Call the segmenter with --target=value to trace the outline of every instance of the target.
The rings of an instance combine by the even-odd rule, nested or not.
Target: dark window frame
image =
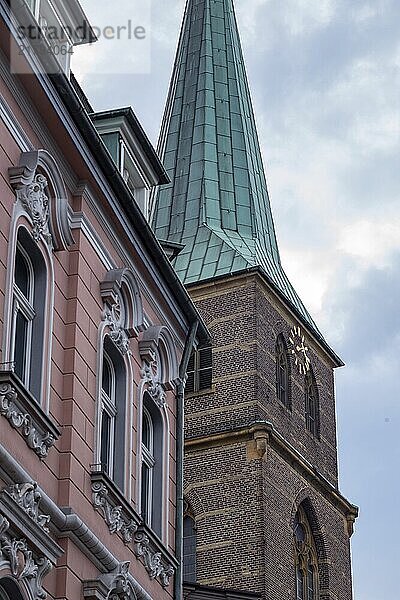
[[[192,583],[196,583],[196,568],[197,564],[196,557],[196,553],[197,535],[195,519],[191,514],[185,514],[183,522],[183,578],[185,582]]]
[[[312,370],[310,368],[305,377],[305,411],[306,429],[315,438],[319,439],[320,435],[320,418],[319,395],[315,377]]]
[[[275,353],[276,359],[276,392],[278,401],[289,410],[292,411],[291,390],[291,375],[289,355],[286,343],[283,334],[279,334],[276,341]]]
[[[99,460],[101,469],[114,483],[120,491],[125,492],[125,480],[126,450],[125,446],[126,430],[126,405],[127,373],[124,359],[108,335],[103,340],[103,361],[101,379],[101,400],[99,436]],[[110,376],[110,385],[108,390],[104,389],[104,369],[106,365]],[[107,421],[107,434],[104,426]]]
[[[186,393],[195,393],[212,389],[213,360],[212,357],[212,346],[193,350],[188,365],[187,372]]]
[[[317,552],[315,542],[310,523],[307,516],[306,512],[301,505],[296,514],[293,527],[293,531],[295,551],[295,596],[296,600],[319,600],[318,563]]]
[[[140,506],[141,516],[145,524],[149,528],[161,538],[162,537],[163,515],[162,503],[165,473],[164,472],[164,424],[161,412],[159,408],[146,390],[143,396],[142,419],[142,436],[143,434],[143,423],[145,417],[150,430],[150,438],[147,448],[141,439],[141,462],[140,471],[141,475],[140,498]],[[146,487],[147,493],[147,497],[144,493]]]
[[[18,229],[13,270],[13,309],[11,359],[12,369],[23,385],[32,395],[40,406],[43,402],[42,393],[42,381],[44,369],[43,354],[39,349],[44,347],[46,332],[46,317],[48,274],[45,260],[41,251],[24,226]],[[27,279],[24,290],[17,280],[18,261],[22,261],[22,266],[26,269]]]

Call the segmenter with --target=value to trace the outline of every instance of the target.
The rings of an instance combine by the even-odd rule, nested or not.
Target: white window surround
[[[99,325],[97,351],[98,362],[97,367],[97,401],[93,472],[101,470],[101,446],[102,418],[103,410],[110,418],[110,425],[112,440],[109,458],[109,469],[107,475],[114,482],[125,499],[130,503],[132,495],[131,484],[132,460],[132,425],[135,388],[130,340],[138,335],[143,328],[143,310],[140,292],[135,277],[130,269],[113,269],[107,273],[100,285],[100,294],[104,303],[103,318]],[[112,367],[113,377],[113,389],[111,397],[104,393],[102,377],[104,357]],[[125,457],[125,463],[121,466],[122,472],[116,473],[114,467],[114,452]]]
[[[169,487],[170,453],[170,429],[168,404],[175,401],[174,391],[179,376],[176,348],[172,334],[166,326],[151,326],[143,332],[139,345],[140,355],[142,359],[142,379],[138,392],[139,401],[138,412],[140,421],[138,425],[138,443],[137,450],[139,475],[136,488],[137,508],[139,514],[141,509],[142,485],[141,477],[142,465],[144,460],[142,438],[143,423],[142,422],[144,410],[148,411],[152,418],[154,435],[153,440],[153,455],[155,459],[154,472],[154,483],[158,486],[152,490],[153,512],[151,528],[166,545],[168,541]],[[155,507],[159,507],[160,511],[155,518],[154,513]]]
[[[42,314],[42,328],[43,332],[41,360],[36,360],[35,372],[40,379],[35,398],[45,413],[49,414],[52,334],[53,322],[54,279],[53,252],[66,249],[74,243],[69,224],[67,194],[65,186],[56,162],[50,154],[44,150],[21,152],[18,166],[9,168],[10,183],[16,194],[16,200],[13,207],[8,240],[8,250],[2,346],[2,362],[0,368],[4,371],[11,370],[14,358],[14,343],[16,302],[29,313],[29,303],[25,303],[14,284],[14,274],[17,243],[20,231],[25,230],[35,254],[43,259],[43,297],[41,302]],[[31,252],[27,252],[31,265],[33,257]],[[33,328],[33,337],[37,338],[37,334]]]
[[[15,355],[15,336],[17,328],[17,319],[18,313],[24,316],[27,322],[26,340],[25,372],[22,382],[24,386],[32,392],[36,400],[45,412],[49,412],[51,356],[51,345],[53,314],[54,276],[52,255],[47,243],[40,239],[35,242],[32,238],[32,222],[28,221],[28,216],[18,202],[14,205],[8,249],[8,255],[5,298],[4,323],[2,347],[2,357],[1,370],[6,371],[13,371]],[[25,296],[15,283],[15,267],[17,252],[17,247],[24,259],[29,271],[30,284],[29,299]],[[33,343],[39,344],[42,352],[34,354],[33,349]]]

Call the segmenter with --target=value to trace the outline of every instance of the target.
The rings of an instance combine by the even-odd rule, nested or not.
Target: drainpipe
[[[184,397],[185,383],[187,368],[197,332],[199,321],[197,320],[192,323],[186,342],[179,370],[179,380],[176,397],[177,404],[176,411],[176,455],[176,523],[175,546],[175,552],[178,563],[175,576],[175,581],[174,600],[182,600],[183,594],[183,514],[184,510],[183,487],[184,486],[183,477],[184,443]]]

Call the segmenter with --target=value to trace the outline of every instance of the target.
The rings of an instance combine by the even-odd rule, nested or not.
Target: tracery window
[[[183,544],[183,578],[185,582],[196,583],[196,532],[195,521],[191,515],[187,515],[184,517],[183,528],[183,537],[184,535]]]
[[[275,353],[276,351],[276,384],[277,398],[286,408],[291,409],[290,386],[290,364],[288,358],[288,353],[286,344],[283,335],[281,334],[277,337]]]
[[[318,587],[318,565],[316,548],[311,528],[305,512],[300,506],[295,518],[293,531],[294,537],[295,557],[296,589],[296,600],[319,600]]]
[[[319,396],[315,378],[311,369],[310,369],[305,377],[305,408],[306,428],[314,437],[319,437]]]

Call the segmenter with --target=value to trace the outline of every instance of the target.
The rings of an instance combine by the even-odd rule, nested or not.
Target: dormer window
[[[160,184],[168,183],[169,179],[156,153],[131,108],[124,108],[115,110],[92,114],[91,117],[96,128],[123,179],[146,218],[149,219],[149,206],[151,190]]]
[[[96,41],[96,37],[86,17],[78,0],[69,0],[68,4],[60,0],[24,0],[33,16],[34,20],[24,17],[19,12],[18,17],[20,23],[19,32],[23,39],[34,48],[39,54],[51,56],[55,59],[64,72],[69,76],[70,68],[70,62],[75,46]],[[50,62],[46,61],[46,72],[50,67]],[[38,40],[42,42],[44,46],[38,45]],[[46,50],[46,41],[48,45]]]
[[[32,13],[37,19],[38,15],[39,0],[25,0],[25,1]]]

